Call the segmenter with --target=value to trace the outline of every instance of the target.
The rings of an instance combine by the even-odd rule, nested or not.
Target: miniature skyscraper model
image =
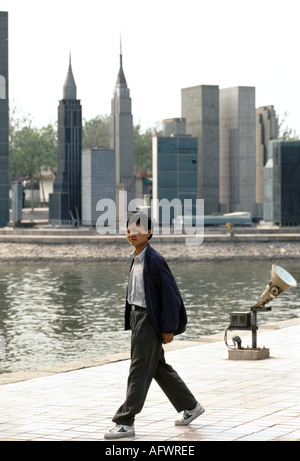
[[[49,197],[49,222],[58,225],[70,223],[75,220],[81,221],[81,162],[82,140],[82,110],[80,100],[76,100],[76,86],[72,70],[70,58],[68,71],[63,90],[63,99],[59,102],[58,113],[58,161],[57,174],[53,188],[53,192]]]
[[[256,177],[256,158],[255,145],[256,137],[255,132],[256,128],[255,109],[255,87],[234,87],[220,90],[220,198],[221,210],[225,212],[250,212],[252,217],[256,217],[256,189],[255,185]]]
[[[0,227],[6,226],[9,221],[9,125],[8,120],[9,122],[8,77],[8,12],[0,12]]]
[[[115,88],[114,95],[112,102],[110,134],[110,149],[115,149],[116,161],[116,187],[120,190],[124,185],[124,190],[127,191],[127,202],[135,198],[134,176],[133,157],[133,119],[131,111],[131,104],[130,91],[128,88],[123,69],[122,60],[122,51],[120,51],[120,68]]]
[[[198,197],[204,199],[205,214],[212,214],[219,211],[219,173],[220,169],[219,160],[219,87],[216,85],[200,85],[188,88],[181,89],[182,112],[182,116],[186,121],[186,133],[198,138]]]

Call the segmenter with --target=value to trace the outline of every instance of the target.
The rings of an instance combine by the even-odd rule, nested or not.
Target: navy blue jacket
[[[148,244],[145,254],[143,275],[144,279],[144,286],[147,309],[148,314],[156,331],[160,336],[162,332],[174,332],[174,336],[185,331],[187,320],[186,310],[174,277],[169,268],[164,258]],[[126,296],[125,317],[125,330],[130,329],[130,313],[131,309]]]

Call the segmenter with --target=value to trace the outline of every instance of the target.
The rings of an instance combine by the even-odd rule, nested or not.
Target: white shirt
[[[135,256],[135,250],[132,254],[134,261],[129,275],[128,286],[128,294],[127,299],[129,303],[135,305],[146,308],[145,294],[144,289],[144,280],[143,275],[144,263],[144,259],[147,245],[142,252],[137,256]]]

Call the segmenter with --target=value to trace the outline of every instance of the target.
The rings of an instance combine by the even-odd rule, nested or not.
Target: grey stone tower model
[[[0,227],[6,226],[9,221],[9,122],[9,112],[8,83],[8,12],[0,12]]]
[[[110,148],[115,150],[116,160],[116,186],[118,190],[123,187],[119,185],[124,185],[124,190],[127,191],[127,200],[129,201],[135,198],[133,155],[133,119],[131,111],[131,104],[130,91],[128,88],[123,69],[122,58],[122,51],[120,51],[120,68],[116,84],[111,106],[110,146]]]
[[[82,110],[80,100],[76,100],[76,86],[72,70],[70,57],[69,67],[63,90],[63,99],[59,101],[58,114],[58,165],[57,174],[53,189],[53,194],[50,194],[49,203],[49,221],[53,223],[62,224],[69,222],[73,219],[81,220],[81,162],[82,140]]]

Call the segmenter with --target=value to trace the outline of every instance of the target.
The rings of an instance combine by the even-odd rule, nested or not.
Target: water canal
[[[0,265],[0,335],[5,343],[5,353],[0,360],[0,373],[4,373],[43,367],[63,362],[99,356],[129,350],[130,332],[123,332],[124,298],[127,284],[128,264],[124,262],[118,263],[106,262],[102,263],[56,264],[45,265],[30,263]],[[170,267],[174,273],[186,305],[189,318],[188,330],[175,340],[194,340],[201,336],[225,331],[229,321],[229,313],[234,310],[247,310],[258,300],[270,276],[271,262],[229,262],[211,262],[171,263]],[[261,314],[259,322],[266,323],[300,317],[300,307],[299,288],[284,292],[272,304],[272,311]],[[300,265],[294,260],[280,263],[300,282]]]

